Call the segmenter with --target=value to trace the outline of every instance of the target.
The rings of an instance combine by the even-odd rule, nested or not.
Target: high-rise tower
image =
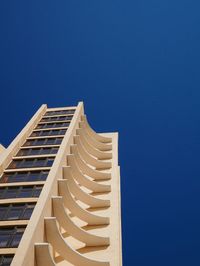
[[[0,145],[0,265],[25,266],[66,266],[70,265],[81,266],[122,266],[120,198],[120,175],[118,163],[118,133],[98,134],[90,128],[84,113],[83,103],[80,102],[76,107],[50,108],[43,104],[6,150]]]

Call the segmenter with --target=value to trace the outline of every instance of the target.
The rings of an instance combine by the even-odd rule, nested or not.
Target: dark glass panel
[[[34,206],[30,206],[26,208],[23,214],[22,219],[25,220],[30,219],[31,216],[34,209]]]
[[[49,172],[42,172],[40,177],[41,181],[45,181],[47,177]]]
[[[58,152],[58,148],[51,148],[50,154],[51,153],[52,154],[56,154]]]
[[[4,248],[9,247],[11,239],[12,239],[12,237],[15,232],[16,231],[14,227],[11,227],[7,228],[1,228],[0,231],[0,248]]]
[[[69,125],[69,123],[65,122],[63,123],[56,123],[42,124],[37,126],[38,129],[47,128],[55,128],[64,127],[68,127]]]
[[[10,247],[15,248],[13,247],[18,247],[18,246],[23,234],[23,232],[17,232],[14,236],[10,244]]]
[[[18,195],[19,198],[24,198],[33,196],[32,195],[33,187],[23,187],[20,191]]]
[[[49,136],[51,131],[41,131],[40,137],[41,136]]]
[[[5,189],[4,188],[0,188],[0,199],[2,199],[5,192]]]
[[[6,219],[7,220],[16,220],[20,219],[21,216],[24,208],[24,206],[11,206],[9,211],[8,212]]]
[[[5,234],[0,234],[0,248],[6,248],[8,245],[10,239],[10,235],[8,234],[9,235]]]
[[[54,161],[54,159],[48,159],[46,165],[48,167],[52,166],[52,165]]]
[[[41,148],[40,151],[39,155],[40,154],[41,155],[46,154],[50,154],[51,148]]]
[[[33,171],[29,172],[18,172],[7,174],[3,174],[2,178],[0,179],[0,183],[7,183],[18,182],[31,181],[29,182],[36,181],[45,181],[47,176],[48,176],[49,171]]]
[[[5,190],[4,198],[16,198],[18,190],[18,189],[14,187],[15,188],[11,187],[8,187],[6,191]]]
[[[45,144],[48,145],[50,145],[55,143],[55,139],[47,139]]]
[[[43,144],[45,141],[45,139],[37,139],[33,141],[33,145],[43,145]]]
[[[62,140],[61,138],[57,138],[56,140],[55,138],[55,144],[61,144]]]
[[[34,149],[36,148],[32,149],[30,149],[28,154],[31,155],[36,155],[40,154],[40,149],[38,148]]]
[[[8,209],[8,204],[5,209],[5,207],[0,207],[0,220],[4,220],[6,216]]]
[[[69,109],[69,110],[51,111],[46,112],[44,116],[51,116],[55,115],[68,114],[74,114],[75,110],[76,109]]]
[[[2,258],[0,265],[1,266],[9,266],[11,264],[13,257],[13,255],[3,255]]]
[[[19,161],[17,165],[17,167],[22,168],[29,168],[33,166],[34,160],[30,159],[26,159],[26,160]]]
[[[42,187],[36,187],[33,192],[33,197],[39,197],[40,193],[41,193]]]

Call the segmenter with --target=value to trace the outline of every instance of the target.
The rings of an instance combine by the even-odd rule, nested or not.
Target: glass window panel
[[[55,140],[55,144],[61,144],[62,140],[62,138],[58,138]]]
[[[58,152],[58,148],[51,148],[50,154],[56,154]]]
[[[40,154],[50,154],[51,148],[43,148],[42,150],[41,148]]]
[[[28,158],[27,160],[23,160],[19,163],[19,167],[24,168],[26,168],[33,167],[34,163],[34,160],[32,159],[29,160]]]
[[[3,266],[9,266],[11,263],[13,259],[13,256],[12,255],[8,256],[10,255],[6,256],[4,255],[2,262],[0,265]]]
[[[46,141],[46,145],[49,145],[54,144],[55,140],[56,139],[47,139]]]
[[[26,208],[23,214],[22,219],[27,220],[25,219],[30,219],[31,216],[34,209],[34,206],[31,206],[30,208],[30,206]]]
[[[33,188],[31,187],[25,188],[27,187],[23,187],[20,191],[18,195],[19,198],[22,198],[31,197],[32,195]]]
[[[29,151],[29,155],[36,155],[40,154],[40,148],[35,149],[34,147],[34,149],[30,149]]]
[[[0,231],[0,248],[4,248],[9,247],[9,243],[14,232],[14,230],[11,226],[11,228],[1,228]]]
[[[47,177],[49,172],[42,172],[40,178],[41,181],[45,181]]]
[[[52,166],[52,165],[54,161],[54,159],[48,159],[46,163],[47,168],[48,167]]]
[[[34,161],[33,167],[42,167],[46,165],[47,158],[46,160],[46,158],[44,159],[38,159]]]
[[[14,236],[10,244],[10,247],[14,247],[12,248],[17,247],[18,247],[20,241],[22,237],[23,232],[17,232]]]
[[[6,248],[8,245],[10,239],[10,235],[8,234],[9,235],[5,234],[2,234],[4,235],[0,234],[0,248]]]
[[[35,140],[34,146],[35,145],[44,145],[42,144],[46,141],[43,139],[39,139]]]
[[[14,187],[15,188],[9,187],[8,188],[4,195],[4,198],[16,198],[16,197],[18,190],[18,189]]]
[[[27,173],[16,173],[13,177],[13,182],[22,182],[26,179]]]
[[[60,130],[59,134],[60,132],[60,135],[64,135],[66,133],[66,129],[61,129],[63,130]]]
[[[0,220],[4,220],[6,216],[6,214],[8,210],[8,206],[7,205],[5,209],[5,207],[0,207]]]
[[[42,187],[36,187],[33,192],[33,197],[39,197],[40,193],[41,193]]]
[[[40,173],[38,172],[30,172],[27,178],[28,181],[36,181],[40,180]]]
[[[24,208],[26,207],[24,206],[12,206],[7,215],[6,219],[9,220],[16,220],[20,219],[21,216]]]
[[[5,188],[0,188],[0,198],[3,198],[3,194],[5,193]]]
[[[50,131],[41,131],[41,134],[39,135],[44,136],[48,136],[50,133]]]

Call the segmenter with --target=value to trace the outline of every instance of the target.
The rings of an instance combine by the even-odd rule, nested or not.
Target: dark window
[[[2,198],[7,198],[5,199],[10,198],[15,198],[17,193],[18,189],[17,189],[14,187],[9,187],[5,189],[4,190],[4,195],[2,195]]]
[[[7,227],[5,228],[0,228],[0,248],[6,248],[13,247],[17,247],[20,241],[22,236],[25,229],[26,228],[20,227]]]
[[[55,139],[47,139],[45,144],[48,145],[50,145],[55,143]]]
[[[8,214],[7,212],[7,217],[4,218],[4,220],[16,220],[20,219],[21,216],[24,209],[24,206],[12,205],[14,206],[10,206],[9,209]]]
[[[64,135],[67,129],[62,129],[58,130],[48,130],[42,131],[44,130],[33,132],[31,135],[31,137],[46,136],[51,136],[60,135]]]
[[[4,217],[6,217],[6,214],[8,210],[5,208],[4,207],[0,207],[0,220],[4,220]]]
[[[30,181],[28,182],[41,181],[45,181],[48,175],[49,171],[48,170],[46,171],[40,171],[22,172],[17,172],[17,171],[13,173],[9,173],[3,174],[1,178],[0,179],[0,183],[6,183],[21,182]]]
[[[33,143],[36,145],[43,145],[43,144],[45,141],[45,139],[35,139],[37,140],[32,140],[32,144]]]
[[[32,197],[39,197],[40,193],[41,193],[42,187],[35,187],[33,193]]]
[[[31,216],[34,209],[34,206],[30,206],[26,208],[24,212],[22,217],[20,217],[24,220],[30,219]]]
[[[38,185],[34,185],[36,186],[27,186],[9,187],[1,188],[0,190],[2,191],[1,194],[0,199],[17,198],[37,197],[39,197],[40,193],[42,189],[42,186]]]
[[[5,192],[4,188],[0,188],[0,199],[2,199],[4,194],[4,190]]]
[[[42,118],[40,122],[49,122],[64,121],[71,121],[71,120],[73,116],[61,116],[55,117],[57,116],[53,117],[46,117]]]
[[[28,154],[31,155],[36,155],[40,154],[41,149],[37,148],[38,149],[30,149]]]
[[[47,145],[51,145],[60,144],[61,143],[63,138],[46,138],[44,139],[37,139],[28,141],[23,145],[26,146],[38,146]]]
[[[10,266],[11,263],[14,255],[0,255],[0,266]]]
[[[56,154],[58,150],[58,148],[32,148],[28,149],[22,149],[18,152],[17,156],[27,156],[36,155],[51,154]]]
[[[20,198],[24,198],[33,196],[32,195],[32,193],[33,187],[22,187],[24,188],[20,189],[18,196]]]
[[[26,203],[28,204],[9,204],[1,205],[0,209],[1,213],[1,217],[0,218],[2,221],[19,220],[29,219],[32,212],[34,208],[35,204],[29,203],[31,204]]]
[[[56,122],[58,123],[53,123],[43,124],[39,124],[36,128],[36,129],[49,128],[55,128],[64,127],[68,127],[70,123],[68,122]]]
[[[10,235],[5,233],[6,234],[1,234],[0,236],[0,248],[4,248],[8,246],[9,244],[10,239]],[[1,233],[1,229],[0,232]]]
[[[23,231],[19,232],[17,232],[13,237],[12,242],[11,240],[10,247],[14,248],[17,247],[18,247],[18,246],[23,234]]]
[[[51,116],[55,115],[68,114],[74,114],[75,110],[76,109],[68,109],[70,110],[65,110],[51,111],[47,111],[44,116]]]
[[[48,167],[52,165],[54,160],[54,158],[35,158],[33,159],[27,159],[17,160],[13,160],[9,166],[8,165],[8,169],[23,168],[41,167]]]

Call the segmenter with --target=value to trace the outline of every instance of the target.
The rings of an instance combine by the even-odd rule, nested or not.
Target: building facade
[[[118,163],[118,133],[97,134],[90,126],[84,113],[84,107],[81,101],[77,106],[60,108],[49,108],[43,104],[7,149],[0,145],[0,265],[7,266],[66,266],[70,265],[81,266],[122,266],[120,196],[120,173]]]

